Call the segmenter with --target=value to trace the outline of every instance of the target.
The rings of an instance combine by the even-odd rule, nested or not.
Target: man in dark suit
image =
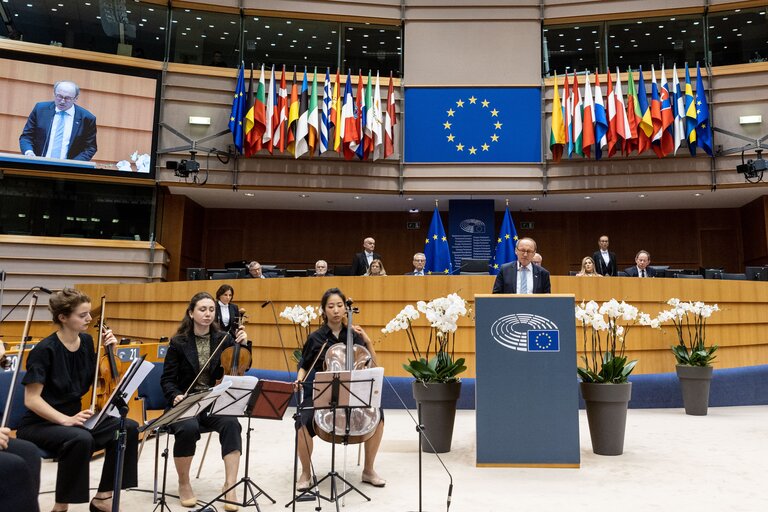
[[[598,241],[599,250],[594,252],[592,258],[595,264],[595,268],[596,272],[604,276],[617,276],[617,262],[615,253],[608,251],[609,243],[609,237],[606,235],[601,235]]]
[[[380,254],[374,252],[375,244],[375,240],[371,237],[366,237],[363,242],[363,251],[355,254],[352,264],[351,276],[360,276],[365,275],[371,262],[375,259],[383,260]]]
[[[315,271],[312,277],[329,277],[334,275],[328,272],[328,263],[324,260],[318,260],[315,264]]]
[[[518,260],[502,265],[500,271],[495,280],[492,293],[497,294],[501,293],[510,294],[546,294],[551,293],[550,275],[548,271],[542,267],[532,263],[532,259],[536,251],[536,242],[530,238],[521,238],[517,243],[515,250]]]
[[[646,250],[642,250],[637,253],[635,260],[637,265],[625,269],[625,271],[629,277],[639,277],[643,278],[647,277],[649,278],[656,277],[656,273],[653,268],[649,267],[650,261],[650,255]]]
[[[416,253],[413,257],[413,264],[414,270],[405,274],[405,275],[418,276],[425,276],[424,268],[426,263],[426,257],[424,253]]]
[[[19,140],[21,152],[26,156],[35,156],[90,161],[97,151],[96,134],[96,116],[76,104],[79,96],[79,88],[74,82],[62,81],[54,84],[54,101],[37,103],[30,114]]]

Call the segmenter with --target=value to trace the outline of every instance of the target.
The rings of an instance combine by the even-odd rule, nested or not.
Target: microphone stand
[[[404,401],[395,388],[389,379],[385,378],[385,380],[396,397],[401,404],[403,408],[416,426],[416,430],[419,434],[418,455],[419,481],[419,503],[418,512],[423,512],[422,505],[422,487],[423,481],[422,477],[423,473],[422,468],[422,442],[425,441],[430,447],[449,477],[449,485],[447,497],[447,503],[446,512],[450,509],[453,487],[453,477],[440,456],[436,451],[425,431],[424,425],[421,422],[421,407],[417,402],[417,410],[418,420],[414,418]]]
[[[14,392],[18,377],[21,367],[29,331],[38,297],[34,292],[30,301],[21,341],[19,347],[17,363],[12,376],[8,391],[8,395],[3,414],[2,420],[0,423],[0,428],[6,427],[10,417],[10,412],[13,400]]]
[[[0,318],[2,318],[2,311],[4,303],[4,285],[6,278],[7,274],[4,270],[0,270]]]
[[[38,290],[43,292],[47,294],[52,294],[51,290],[41,286],[34,286],[29,289],[5,315],[0,319],[0,323],[6,320],[10,315],[26,298],[31,293]],[[0,307],[2,306],[2,302],[0,300]],[[5,276],[5,272],[2,272],[2,275]],[[3,276],[0,281],[4,280]]]

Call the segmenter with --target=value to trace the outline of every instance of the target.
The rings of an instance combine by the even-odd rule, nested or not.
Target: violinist
[[[223,332],[228,332],[234,337],[239,326],[239,317],[240,315],[238,306],[232,302],[234,295],[233,287],[227,284],[222,284],[216,292],[216,321]]]
[[[176,333],[170,342],[161,379],[161,385],[169,406],[174,406],[182,400],[203,366],[211,359],[209,365],[192,386],[193,391],[207,390],[214,385],[221,368],[221,351],[214,352],[226,334],[219,329],[214,320],[217,306],[212,296],[206,292],[200,292],[192,297]],[[211,416],[207,409],[195,417],[174,424],[171,429],[175,437],[174,460],[179,480],[179,496],[182,507],[194,507],[197,500],[190,481],[190,469],[197,442],[201,436],[201,428],[218,432],[225,469],[225,489],[235,484],[242,450],[241,426],[236,417]],[[221,350],[238,343],[247,347],[247,336],[242,326],[237,331],[234,341],[231,336],[225,340]],[[236,494],[234,489],[224,497],[229,501],[237,502]],[[225,502],[223,510],[236,511],[238,507]]]
[[[322,371],[325,353],[331,345],[338,343],[346,343],[348,326],[344,322],[346,310],[346,298],[342,291],[337,288],[331,288],[324,293],[321,299],[322,326],[310,334],[304,345],[296,382],[297,389],[303,382],[304,386],[304,399],[302,405],[306,407],[312,407],[312,384],[316,371]],[[299,428],[298,454],[302,469],[297,485],[298,490],[303,491],[311,488],[311,457],[313,449],[313,437],[316,436],[313,422],[314,410],[303,410],[296,428]],[[375,472],[374,463],[383,435],[383,415],[372,436],[365,443],[365,461],[361,481],[377,487],[385,487],[386,481]],[[353,342],[367,348],[375,361],[375,354],[373,343],[360,325],[353,325]]]
[[[24,403],[29,411],[23,418],[17,433],[18,437],[32,442],[44,450],[55,453],[58,463],[54,512],[66,511],[69,503],[83,503],[89,500],[89,465],[94,451],[104,449],[105,454],[100,483],[89,507],[90,512],[111,511],[115,465],[118,446],[116,432],[119,427],[119,418],[107,417],[91,430],[84,429],[84,422],[94,414],[91,409],[81,410],[81,398],[86,394],[94,380],[96,369],[96,359],[93,340],[86,332],[92,319],[90,298],[78,290],[67,288],[50,296],[49,308],[54,322],[58,327],[57,331],[38,343],[28,356],[26,367],[27,371],[22,382],[25,386]],[[137,487],[137,467],[138,425],[134,420],[126,419],[126,446],[123,471],[122,488]],[[116,344],[117,340],[110,329],[104,332],[104,345]]]
[[[9,437],[10,429],[3,427],[0,431],[0,476],[0,501],[3,505],[3,510],[7,512],[39,512],[38,499],[41,461],[38,448],[32,443],[27,441]],[[0,340],[0,359],[4,356],[5,351],[4,344]]]

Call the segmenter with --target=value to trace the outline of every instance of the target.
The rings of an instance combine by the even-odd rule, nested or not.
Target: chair
[[[480,259],[462,258],[460,268],[460,275],[489,275],[490,266],[487,259]]]
[[[721,279],[726,280],[747,280],[747,278],[746,274],[742,273],[726,273],[724,272],[719,275],[721,275]]]
[[[232,280],[238,278],[238,272],[215,272],[210,275],[210,280]]]
[[[6,424],[12,430],[17,430],[21,422],[22,417],[26,414],[27,410],[24,404],[24,387],[21,383],[26,372],[20,369],[17,379],[16,386],[14,390],[13,401]],[[13,374],[13,372],[0,372],[0,405],[3,409],[0,411],[4,411]],[[42,459],[55,459],[56,454],[37,447]]]
[[[161,362],[155,362],[151,371],[138,387],[136,400],[140,400],[142,404],[142,421],[145,426],[149,421],[147,413],[149,410],[162,412],[167,406],[167,402],[163,393],[160,381],[163,371],[164,364]],[[143,438],[139,450],[138,457],[140,457],[144,443]],[[148,431],[143,435],[146,437],[152,433]]]
[[[688,274],[676,273],[674,278],[681,278],[698,279],[702,279],[705,277],[700,274]]]
[[[352,269],[351,265],[338,265],[334,266],[333,274],[336,276],[351,276],[352,274]]]
[[[703,269],[702,274],[703,274],[705,279],[721,279],[721,276],[723,272],[723,269]]]
[[[657,277],[661,277],[665,276],[666,271],[669,269],[669,265],[649,265],[648,267],[653,269],[656,273]],[[666,277],[670,277],[672,276],[666,275]]]
[[[627,273],[624,271],[617,271],[617,277],[629,277]]]
[[[285,277],[306,277],[311,274],[307,274],[307,270],[286,269],[285,273]]]
[[[570,271],[569,272],[569,276],[576,276],[578,273],[578,271],[574,271],[572,270]]]

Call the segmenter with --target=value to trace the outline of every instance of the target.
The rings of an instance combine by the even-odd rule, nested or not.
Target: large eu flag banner
[[[449,88],[427,87],[405,88],[405,142],[404,159],[406,163],[516,163],[538,163],[542,160],[541,109],[541,93],[539,88],[527,87],[453,87]]]

